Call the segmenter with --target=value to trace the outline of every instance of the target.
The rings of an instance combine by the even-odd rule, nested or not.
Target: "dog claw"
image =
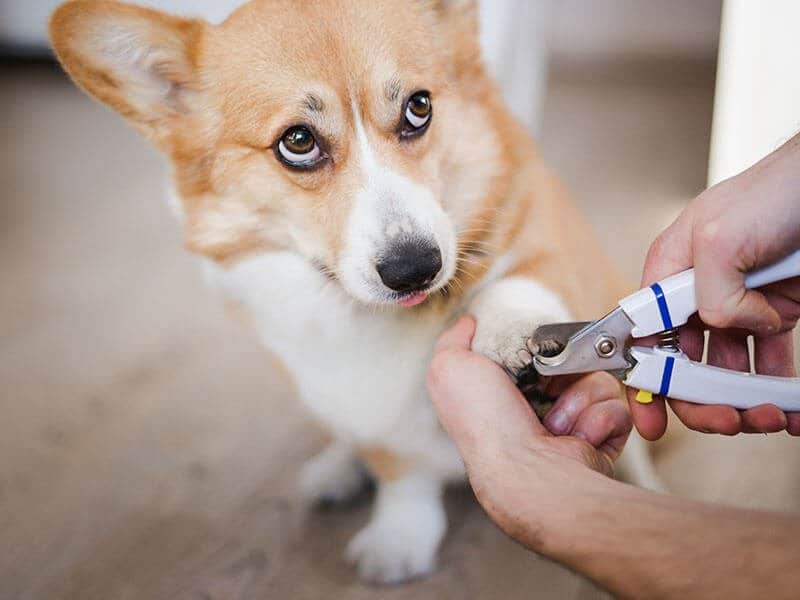
[[[528,348],[534,356],[539,356],[552,357],[557,355],[564,349],[564,345],[556,339],[547,339],[543,340],[538,343],[529,338],[526,344]]]
[[[527,366],[532,362],[533,358],[532,354],[526,349],[522,349],[518,351],[517,356],[522,363]]]

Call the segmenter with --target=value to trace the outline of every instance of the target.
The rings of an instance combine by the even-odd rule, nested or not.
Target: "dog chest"
[[[427,430],[438,436],[438,426],[425,394],[425,375],[432,346],[443,324],[431,316],[419,318],[394,308],[388,309],[365,307],[353,301],[338,286],[302,258],[292,253],[280,252],[252,257],[226,269],[214,266],[209,269],[212,281],[249,310],[263,344],[280,357],[294,378],[303,400],[314,414],[338,434],[360,442],[414,438]]]

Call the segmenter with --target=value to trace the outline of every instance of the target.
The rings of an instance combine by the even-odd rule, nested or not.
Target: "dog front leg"
[[[370,521],[351,541],[347,549],[347,558],[357,565],[359,576],[365,581],[381,584],[393,584],[429,574],[435,569],[438,549],[445,533],[447,524],[442,499],[443,482],[439,477],[415,467],[413,463],[382,449],[367,449],[361,453],[362,459],[377,480],[377,492]]]
[[[367,482],[367,474],[358,457],[353,445],[341,440],[335,440],[326,447],[323,451],[305,463],[300,473],[300,484],[302,495],[310,505],[344,505],[360,494]]]

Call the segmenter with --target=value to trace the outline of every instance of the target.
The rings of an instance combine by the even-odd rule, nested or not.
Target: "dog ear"
[[[473,30],[473,27],[477,32],[478,14],[478,4],[477,0],[429,0],[434,8],[447,23],[455,29],[461,29],[463,34]]]
[[[477,0],[428,0],[432,5],[444,26],[450,50],[453,56],[458,77],[463,80],[470,80],[482,74],[482,64],[479,36],[479,12]]]
[[[470,10],[477,11],[478,4],[477,0],[432,0],[432,3],[441,10],[450,10],[454,9],[459,10]]]
[[[190,97],[196,87],[195,57],[200,37],[206,24],[200,20],[179,18],[153,10],[109,0],[76,0],[63,4],[53,15],[50,22],[50,35],[54,50],[65,69],[80,87],[124,116],[156,141],[168,133],[170,123],[176,116],[188,112]]]

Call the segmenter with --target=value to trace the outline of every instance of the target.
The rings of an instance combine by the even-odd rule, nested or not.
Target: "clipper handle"
[[[779,377],[756,375],[711,366],[689,360],[683,353],[654,348],[632,347],[630,352],[636,363],[623,382],[628,386],[692,403],[710,405],[727,405],[739,409],[746,409],[765,404],[772,404],[787,412],[800,412],[800,378]]]

